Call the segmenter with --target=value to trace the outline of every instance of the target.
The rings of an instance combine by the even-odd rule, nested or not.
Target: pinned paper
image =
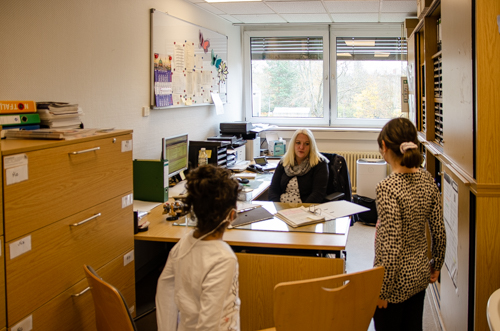
[[[211,93],[212,99],[216,109],[216,114],[219,115],[224,114],[224,110],[222,102],[218,93]]]
[[[500,15],[498,15],[497,18],[497,23],[499,31],[500,34]]]

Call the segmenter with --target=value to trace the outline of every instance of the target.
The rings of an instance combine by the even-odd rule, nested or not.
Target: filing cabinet
[[[133,230],[132,133],[129,129],[116,131],[78,139],[57,141],[39,140],[7,140],[2,142],[4,231],[5,245],[5,285],[7,325],[9,329],[30,326],[34,330],[95,330],[95,323],[93,302],[83,270],[84,263],[92,266],[104,280],[114,285],[123,293],[131,311],[135,314],[135,288],[133,251],[134,245]]]

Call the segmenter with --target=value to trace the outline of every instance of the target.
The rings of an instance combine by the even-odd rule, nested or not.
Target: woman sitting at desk
[[[315,140],[312,132],[308,129],[298,129],[293,135],[290,141],[290,146],[276,168],[269,190],[269,200],[274,202],[297,203],[323,203],[325,198],[329,173],[328,170],[328,160],[318,152]]]

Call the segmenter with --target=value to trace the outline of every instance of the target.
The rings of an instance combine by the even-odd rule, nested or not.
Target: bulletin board
[[[175,107],[188,107],[213,103],[212,94],[217,94],[224,104],[227,100],[227,77],[228,73],[227,60],[227,50],[228,40],[227,36],[177,18],[166,13],[151,9],[151,108],[156,109]]]

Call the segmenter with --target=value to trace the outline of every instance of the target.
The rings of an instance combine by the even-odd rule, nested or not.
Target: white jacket
[[[240,331],[239,315],[240,307],[238,276],[238,262],[234,253],[228,244],[221,240],[195,240],[192,231],[186,235],[172,248],[165,267],[158,281],[156,300],[158,331],[223,330]]]

